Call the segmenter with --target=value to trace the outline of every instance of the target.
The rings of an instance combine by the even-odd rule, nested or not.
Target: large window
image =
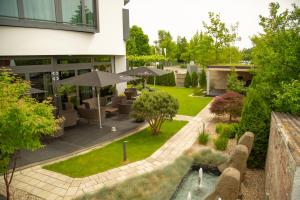
[[[17,0],[0,0],[0,16],[9,17],[18,17],[18,13]]]
[[[97,31],[97,27],[96,12],[99,9],[94,9],[97,5],[98,0],[0,0],[0,25],[7,25],[29,27],[45,28],[56,29],[71,30],[89,32],[93,32]],[[29,23],[19,23],[27,21]]]

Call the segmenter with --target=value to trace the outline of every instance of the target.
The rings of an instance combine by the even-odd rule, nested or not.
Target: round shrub
[[[193,96],[204,96],[204,90],[202,88],[198,87],[197,87],[193,89]]]
[[[216,148],[218,150],[222,150],[222,151],[227,149],[228,142],[228,138],[226,136],[220,135],[214,140],[215,149]]]
[[[198,85],[198,76],[196,72],[193,72],[191,78],[191,86],[193,87],[197,87]]]
[[[187,72],[185,78],[184,83],[184,87],[189,88],[191,87],[191,77],[189,73],[190,72]]]
[[[218,123],[220,124],[217,124],[216,128],[216,132],[221,135],[223,135],[231,139],[234,138],[238,131],[239,125],[238,123],[234,123],[230,124]]]

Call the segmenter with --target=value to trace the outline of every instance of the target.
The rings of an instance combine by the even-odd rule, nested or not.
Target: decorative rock
[[[221,198],[223,200],[233,200],[238,198],[240,187],[240,173],[237,169],[229,167],[225,169],[219,178],[219,179],[215,187],[215,190],[209,195],[204,199],[207,200],[215,200],[219,198]]]
[[[248,148],[248,152],[250,155],[252,148],[253,144],[255,135],[251,132],[246,132],[246,134],[245,132],[239,140],[238,144],[244,145]]]

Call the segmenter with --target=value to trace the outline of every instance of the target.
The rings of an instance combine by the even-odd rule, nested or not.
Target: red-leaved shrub
[[[210,110],[213,113],[217,115],[221,115],[228,114],[230,118],[229,120],[231,121],[232,117],[239,117],[241,114],[243,106],[243,100],[244,96],[238,93],[234,92],[228,92],[220,96],[215,97],[211,105]]]

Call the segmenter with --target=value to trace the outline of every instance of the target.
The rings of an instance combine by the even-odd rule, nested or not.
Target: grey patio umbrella
[[[140,76],[145,77],[145,83],[148,76],[154,76],[154,86],[156,81],[156,76],[160,76],[169,73],[163,70],[152,67],[146,67],[142,66],[144,67],[138,67],[134,69],[119,73],[123,75],[136,76]]]
[[[28,93],[29,94],[34,94],[45,93],[48,91],[37,89],[38,88],[33,88],[31,87]]]
[[[86,86],[99,87],[103,87],[129,81],[136,80],[136,78],[124,75],[100,71],[93,71],[84,74],[69,78],[61,80],[56,83],[59,85],[67,85]],[[99,116],[99,127],[102,128],[101,112],[100,99],[100,89],[97,93],[97,100]]]

